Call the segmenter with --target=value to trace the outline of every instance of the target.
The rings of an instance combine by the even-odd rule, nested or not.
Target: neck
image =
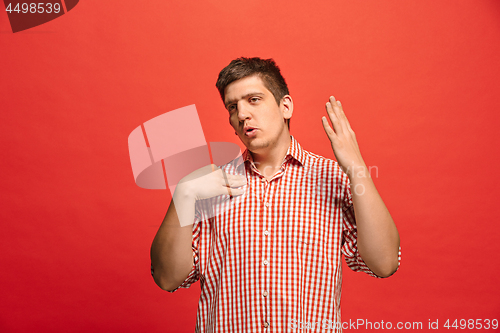
[[[256,152],[251,152],[253,160],[257,168],[266,179],[270,179],[279,169],[288,150],[290,146],[291,142],[290,134],[286,132],[286,135],[274,145],[268,147],[265,150]]]

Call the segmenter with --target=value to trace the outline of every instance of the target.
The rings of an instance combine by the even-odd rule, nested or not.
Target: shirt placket
[[[271,272],[276,269],[276,263],[272,261],[271,249],[274,247],[272,233],[273,218],[276,207],[274,207],[275,195],[283,174],[284,170],[282,167],[279,172],[269,181],[262,177],[260,179],[262,196],[261,201],[262,208],[261,213],[261,230],[260,228],[262,242],[261,253],[261,258],[262,266],[260,280],[261,278],[261,288],[260,293],[261,303],[261,307],[263,310],[262,323],[263,331],[267,332],[271,331],[271,325],[273,325],[273,321],[271,305],[271,298],[274,296],[270,294]]]

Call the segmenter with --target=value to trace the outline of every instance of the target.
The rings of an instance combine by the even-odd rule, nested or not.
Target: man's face
[[[289,134],[285,119],[290,119],[292,112],[291,103],[291,99],[287,94],[278,106],[273,95],[265,86],[262,80],[259,76],[254,75],[233,82],[226,87],[224,104],[229,113],[230,119],[230,123],[245,146],[252,152],[259,153],[269,147],[276,146],[281,140],[289,140]]]

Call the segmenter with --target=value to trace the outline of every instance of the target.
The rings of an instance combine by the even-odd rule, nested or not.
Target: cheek
[[[235,114],[233,114],[229,116],[228,121],[229,119],[229,123],[234,129],[235,127],[235,126],[238,122],[237,118],[236,118]]]

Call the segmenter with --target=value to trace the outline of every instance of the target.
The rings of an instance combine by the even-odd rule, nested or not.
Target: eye
[[[234,104],[232,104],[228,106],[227,109],[230,113],[231,112],[235,110],[236,109],[236,105]]]
[[[259,101],[261,99],[257,97],[252,97],[249,99],[251,103],[255,103]]]

